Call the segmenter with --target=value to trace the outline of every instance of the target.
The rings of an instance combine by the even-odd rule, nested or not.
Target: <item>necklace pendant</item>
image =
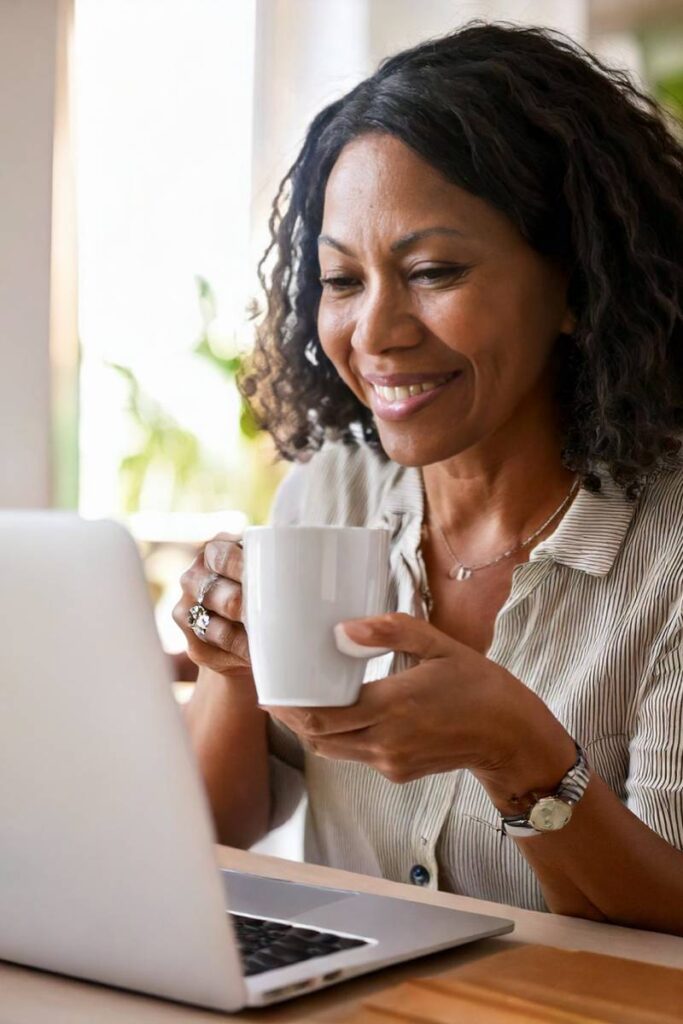
[[[472,570],[462,565],[454,566],[448,573],[449,578],[462,582],[468,580],[472,575]]]

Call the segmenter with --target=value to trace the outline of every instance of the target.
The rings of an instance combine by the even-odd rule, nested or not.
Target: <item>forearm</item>
[[[618,924],[683,935],[683,853],[674,848],[633,814],[594,772],[583,797],[574,808],[571,820],[562,830],[521,839],[506,838],[505,842],[515,842],[537,876],[549,909],[556,913],[607,921]],[[515,811],[505,799],[504,793],[523,792],[529,788],[526,774],[523,782],[515,786],[513,779],[481,780],[499,811],[507,815]],[[557,754],[548,755],[548,767],[539,768],[545,786],[554,777],[557,783],[567,769],[558,770]]]
[[[683,935],[683,853],[668,843],[633,814],[599,776],[593,771],[588,785],[566,825],[557,831],[520,838],[506,837],[505,842],[515,842],[537,876],[549,909],[556,913],[609,921],[613,923]],[[495,769],[474,772],[500,813],[512,817],[528,809],[530,793],[552,793],[576,761],[576,746],[572,737],[541,700],[525,691],[519,691],[524,698],[521,719],[506,727],[506,734],[515,740]]]
[[[184,708],[184,716],[213,814],[219,842],[246,849],[267,832],[270,810],[268,755],[266,732],[267,714],[258,706],[252,680],[249,675],[230,677],[202,668],[192,698]]]
[[[587,916],[572,898],[570,884],[607,920],[613,923],[683,935],[683,853],[673,847],[630,812],[599,776],[593,775],[585,794],[576,807],[568,825],[558,832],[515,841],[539,879],[549,908],[556,913]]]

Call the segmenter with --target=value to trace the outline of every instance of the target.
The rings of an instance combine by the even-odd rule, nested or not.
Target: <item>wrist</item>
[[[207,666],[202,666],[199,671],[195,687],[195,692],[209,695],[218,700],[229,697],[232,702],[237,699],[256,704],[257,698],[252,672],[249,667],[228,670],[223,673]]]
[[[525,813],[541,797],[554,793],[564,777],[577,761],[577,751],[575,740],[548,711],[548,717],[553,721],[544,723],[544,727],[541,731],[519,730],[515,738],[515,746],[508,760],[497,769],[484,772],[474,772],[494,805],[502,815],[507,816]]]

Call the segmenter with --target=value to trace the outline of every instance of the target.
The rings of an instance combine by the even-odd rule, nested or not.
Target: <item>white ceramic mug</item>
[[[335,641],[335,626],[343,620],[381,614],[387,611],[390,533],[383,529],[325,526],[274,526],[247,528],[244,533],[243,616],[249,642],[250,658],[260,705],[337,706],[353,704],[358,698],[368,658],[387,651],[377,648],[361,648],[344,642],[344,633],[339,642],[349,653],[341,653]]]

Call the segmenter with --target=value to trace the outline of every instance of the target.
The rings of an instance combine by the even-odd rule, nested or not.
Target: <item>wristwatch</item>
[[[538,834],[557,831],[563,828],[571,818],[574,807],[584,794],[590,779],[590,770],[584,750],[576,743],[577,761],[564,777],[554,792],[540,797],[534,791],[528,795],[532,805],[521,815],[502,817],[502,833],[517,838],[528,838]]]

